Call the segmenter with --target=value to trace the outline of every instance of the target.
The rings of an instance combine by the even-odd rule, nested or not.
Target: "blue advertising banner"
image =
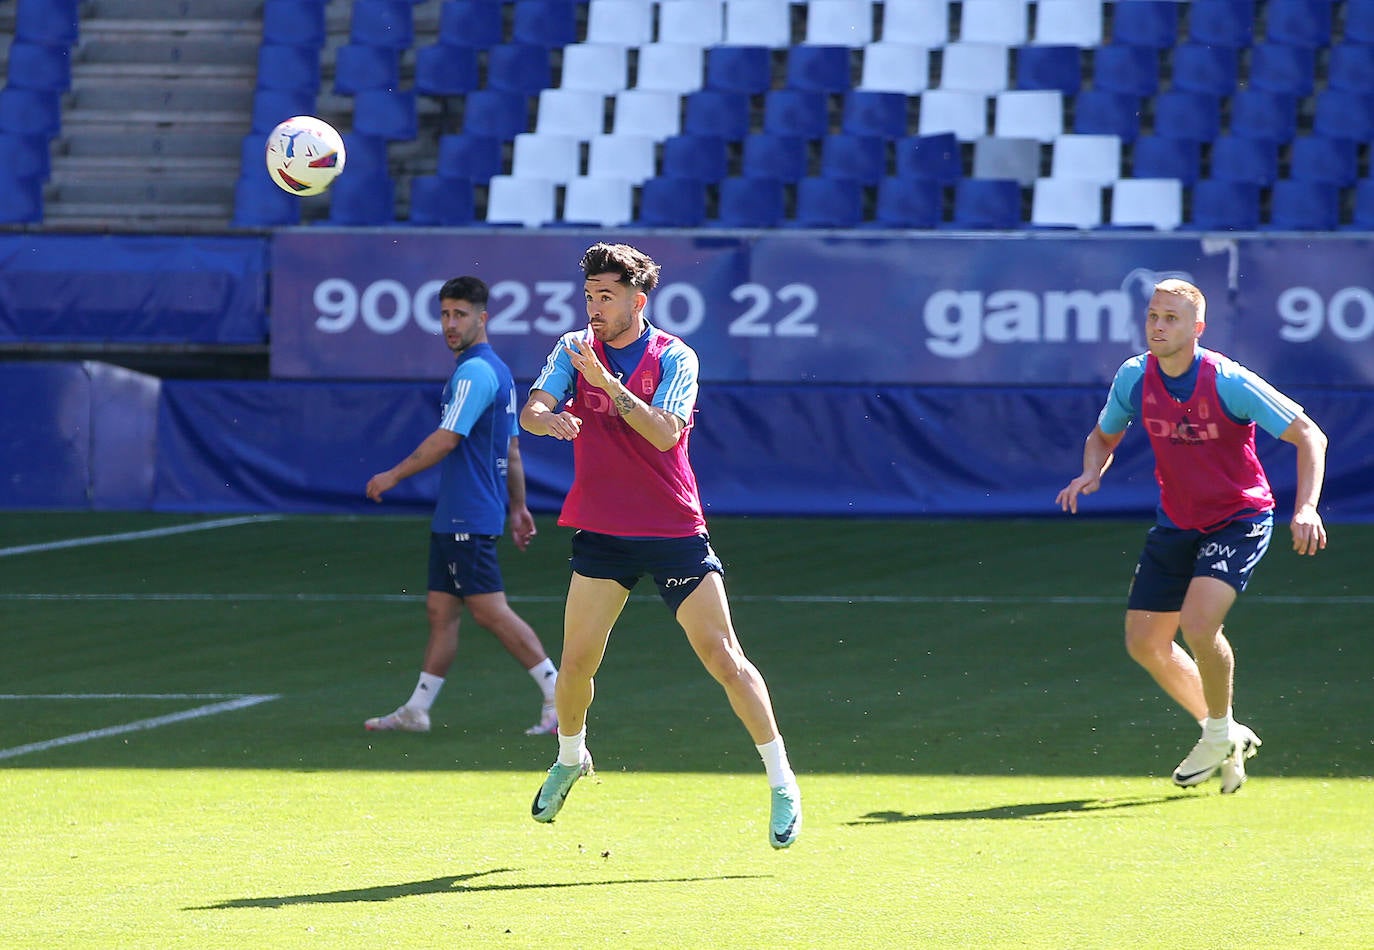
[[[1225,239],[1197,236],[1031,234],[1021,237],[763,234],[615,234],[607,239],[634,243],[662,264],[661,284],[651,297],[648,316],[657,325],[684,338],[697,350],[706,382],[1010,385],[1108,383],[1122,360],[1143,349],[1143,313],[1153,283],[1171,275],[1193,280],[1210,296],[1205,344],[1273,376],[1276,385],[1374,385],[1374,292],[1362,285],[1373,250],[1365,239]],[[437,290],[448,277],[474,273],[491,284],[489,335],[519,380],[533,378],[561,333],[586,325],[578,262],[600,232],[445,232],[296,229],[279,232],[273,240],[272,373],[281,378],[433,379],[446,375],[451,357],[439,340]]]

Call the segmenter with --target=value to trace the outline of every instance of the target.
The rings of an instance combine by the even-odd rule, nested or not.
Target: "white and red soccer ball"
[[[345,168],[346,152],[341,136],[331,125],[313,116],[296,116],[283,121],[274,128],[267,138],[265,158],[268,172],[274,182],[286,192],[299,196],[317,195],[325,191]]]

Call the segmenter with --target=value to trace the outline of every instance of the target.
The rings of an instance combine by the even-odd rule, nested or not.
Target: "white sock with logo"
[[[426,672],[422,672],[412,695],[405,705],[413,709],[428,711],[431,707],[445,681],[444,677],[435,676]]]
[[[567,766],[580,765],[585,747],[586,729],[585,725],[579,733],[569,736],[564,734],[560,731],[558,735],[559,748],[558,763]]]
[[[527,671],[539,686],[546,702],[552,702],[557,678],[557,671],[550,658],[546,658],[538,664],[532,667]]]
[[[771,787],[787,784],[795,781],[795,776],[789,763],[783,740],[780,735],[768,743],[756,746],[766,770],[768,782]]]

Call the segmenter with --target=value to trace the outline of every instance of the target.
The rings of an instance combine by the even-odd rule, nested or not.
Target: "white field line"
[[[0,694],[0,700],[46,699],[51,700],[80,699],[181,699],[235,697],[226,701],[212,703],[173,713],[0,750],[0,760],[78,743],[138,731],[147,730],[179,722],[246,708],[280,698],[278,694],[243,695],[235,694],[40,694],[32,695]]]
[[[105,535],[89,536],[4,548],[0,548],[0,557],[67,549],[92,545],[170,536],[180,534],[260,522],[281,520],[281,515],[254,515],[219,519],[154,529]]]

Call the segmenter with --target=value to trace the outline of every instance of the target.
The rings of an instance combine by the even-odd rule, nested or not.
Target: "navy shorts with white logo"
[[[502,591],[504,587],[496,551],[498,536],[469,534],[431,533],[428,589],[462,598],[468,596]]]
[[[573,534],[571,565],[573,571],[586,577],[613,580],[631,591],[641,576],[648,574],[653,577],[662,599],[674,613],[710,572],[724,575],[723,565],[711,547],[708,534],[703,533],[692,537],[659,539],[629,539],[580,530]]]
[[[1156,525],[1150,529],[1128,594],[1128,609],[1175,613],[1181,609],[1189,584],[1194,577],[1215,577],[1243,593],[1256,566],[1267,551],[1272,536],[1273,519],[1270,513],[1254,519],[1235,521],[1213,531],[1188,530]]]

